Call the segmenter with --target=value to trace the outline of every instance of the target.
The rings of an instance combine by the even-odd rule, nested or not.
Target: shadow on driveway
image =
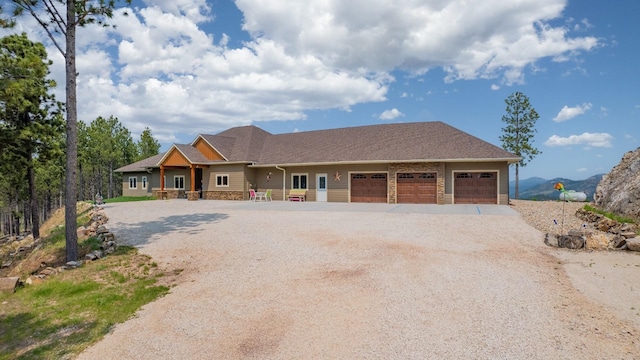
[[[132,223],[120,223],[114,227],[113,231],[119,240],[126,245],[139,246],[146,244],[153,241],[153,236],[158,234],[179,233],[186,235],[196,235],[204,230],[199,225],[215,223],[227,219],[230,215],[222,213],[193,213],[195,214],[175,215],[162,217],[157,220]]]

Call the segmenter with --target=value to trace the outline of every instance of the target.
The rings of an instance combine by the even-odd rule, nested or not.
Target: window
[[[458,173],[457,175],[456,173],[456,178],[461,179],[468,178],[472,178],[472,177],[471,173]]]
[[[494,173],[480,173],[478,177],[479,178],[484,178],[493,179],[494,177]]]
[[[129,189],[137,189],[137,177],[129,177]]]
[[[222,174],[220,175],[216,175],[216,186],[219,187],[228,187],[229,185],[229,175],[227,174]]]
[[[184,186],[185,178],[184,176],[174,176],[174,189],[183,190],[184,190]]]
[[[292,189],[307,189],[307,181],[308,175],[306,174],[292,174]]]
[[[147,189],[147,178],[146,176],[142,176],[141,180],[142,184],[142,189]]]

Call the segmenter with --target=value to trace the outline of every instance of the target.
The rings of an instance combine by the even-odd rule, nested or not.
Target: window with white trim
[[[129,177],[129,189],[137,189],[137,177]]]
[[[185,177],[182,175],[178,176],[174,176],[174,189],[183,190],[184,190]]]
[[[308,189],[308,174],[292,174],[292,189]]]
[[[228,187],[229,185],[229,175],[227,174],[219,174],[217,175],[216,176],[216,187]]]
[[[142,189],[147,189],[147,178],[146,176],[142,176],[141,180],[142,184]]]

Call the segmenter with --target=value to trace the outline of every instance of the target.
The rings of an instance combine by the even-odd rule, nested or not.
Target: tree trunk
[[[87,197],[85,186],[85,181],[83,172],[83,168],[81,163],[79,163],[78,166],[79,175],[79,179],[80,191],[79,189],[80,196],[82,199],[86,199]]]
[[[65,60],[66,84],[66,167],[65,190],[66,194],[65,201],[65,227],[66,249],[66,261],[76,261],[78,257],[77,222],[76,214],[77,210],[77,137],[78,131],[77,127],[76,68],[76,36],[75,1],[66,1],[66,37]]]
[[[520,164],[516,163],[515,170],[515,199],[519,199],[519,165]]]
[[[109,163],[109,175],[108,184],[109,190],[108,188],[109,198],[113,198],[114,197],[113,190],[113,163],[111,160]]]
[[[32,234],[35,240],[40,237],[39,228],[39,211],[38,207],[37,194],[35,182],[35,170],[32,161],[32,155],[29,151],[28,158],[29,168],[27,169],[28,173],[28,182],[30,198],[31,225],[32,230]]]

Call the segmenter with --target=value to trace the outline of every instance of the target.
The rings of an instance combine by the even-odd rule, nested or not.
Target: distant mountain
[[[586,179],[577,181],[563,178],[556,178],[549,180],[536,177],[520,180],[519,185],[519,199],[538,200],[557,200],[559,196],[559,191],[554,189],[554,185],[558,182],[563,183],[566,190],[574,190],[578,192],[584,192],[587,196],[587,201],[592,201],[597,186],[604,174],[599,174]],[[515,199],[515,181],[511,181],[509,185],[510,197]]]

